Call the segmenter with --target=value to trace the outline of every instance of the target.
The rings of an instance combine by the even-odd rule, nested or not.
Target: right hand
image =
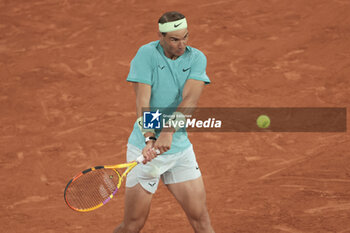
[[[158,155],[157,153],[153,153],[155,141],[151,140],[150,141],[149,140],[144,148],[143,147],[142,153],[144,157],[144,158],[143,164],[147,164],[145,163],[149,162],[153,159]]]
[[[161,155],[162,154],[167,151],[170,150],[172,142],[173,134],[175,132],[164,132],[162,131],[159,136],[157,140],[154,145],[154,147],[157,151],[158,149]],[[154,152],[155,154],[155,151]]]

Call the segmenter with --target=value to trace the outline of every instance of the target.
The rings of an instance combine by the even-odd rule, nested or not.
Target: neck
[[[175,60],[179,57],[174,55],[169,57],[170,56],[166,56],[173,60]]]

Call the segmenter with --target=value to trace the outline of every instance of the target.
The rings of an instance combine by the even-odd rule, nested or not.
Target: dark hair
[[[174,11],[170,11],[165,13],[159,18],[158,23],[162,24],[164,23],[176,21],[182,19],[186,17],[182,14],[178,12]],[[167,34],[163,32],[163,36],[164,36]]]

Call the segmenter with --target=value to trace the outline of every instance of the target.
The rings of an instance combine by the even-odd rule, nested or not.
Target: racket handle
[[[136,158],[136,162],[138,163],[142,163],[144,161],[144,157],[145,156],[141,155],[140,156]]]
[[[136,160],[138,163],[142,163],[144,161],[144,157],[145,156],[141,155],[140,156],[136,158]],[[159,149],[156,149],[155,151],[159,156],[160,153]]]

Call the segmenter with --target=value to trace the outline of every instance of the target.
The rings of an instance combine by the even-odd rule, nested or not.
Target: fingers
[[[155,149],[159,150],[160,153],[158,154],[162,154],[166,152],[170,149],[172,141],[172,133],[162,132],[155,143],[154,146]]]
[[[160,154],[160,150],[153,148],[146,148],[148,149],[144,149],[142,153],[145,159],[144,158],[143,164],[147,164],[145,163],[149,162]]]
[[[159,146],[155,145],[155,150],[158,150],[159,153],[157,154],[162,154],[169,150],[170,150],[170,146]]]
[[[160,150],[159,149],[155,149],[153,148],[157,155],[161,154]]]
[[[143,151],[143,155],[145,159],[144,158],[143,164],[145,164],[153,159],[154,157],[150,151],[150,149],[145,150]]]
[[[145,159],[144,159],[143,163],[145,164],[153,159],[159,155],[164,153],[170,150],[172,139],[172,135],[170,134],[164,134],[163,137],[161,135],[156,142],[152,141],[152,144],[147,144],[145,148],[143,149],[142,153]]]

